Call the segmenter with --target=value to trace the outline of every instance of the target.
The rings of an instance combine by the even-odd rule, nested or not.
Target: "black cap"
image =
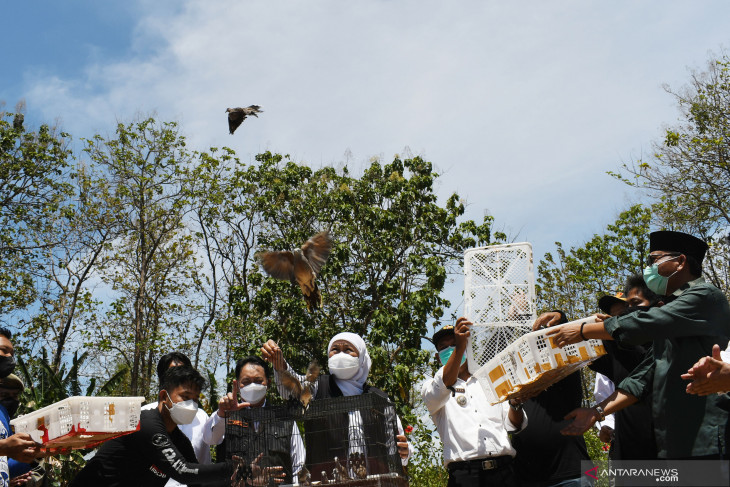
[[[618,303],[627,304],[626,300],[623,296],[623,293],[620,292],[615,295],[605,295],[601,297],[598,301],[598,305],[600,310],[607,314],[610,314],[610,310],[612,306]]]
[[[701,265],[708,247],[707,243],[700,239],[691,235],[685,233],[673,231],[658,231],[650,233],[650,251],[659,251],[678,252],[687,256],[693,256]]]
[[[432,341],[435,346],[441,338],[450,335],[454,335],[454,325],[445,325],[433,334]]]
[[[24,389],[24,385],[21,378],[14,374],[10,374],[4,378],[0,379],[0,387],[8,389],[13,389],[22,390]]]

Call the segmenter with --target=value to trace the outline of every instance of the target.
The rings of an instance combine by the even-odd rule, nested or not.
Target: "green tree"
[[[201,324],[197,336],[194,360],[196,366],[200,361],[204,343],[216,343],[211,352],[209,365],[215,369],[219,363],[227,364],[231,362],[232,345],[234,341],[227,331],[239,330],[247,320],[251,293],[255,292],[248,282],[262,217],[255,205],[253,196],[258,187],[247,179],[247,168],[243,166],[230,148],[219,149],[212,148],[209,153],[199,153],[199,161],[194,170],[194,206],[192,217],[197,243],[206,265],[207,272],[201,273],[196,281],[196,290],[204,299]],[[235,314],[230,303],[237,303]]]
[[[730,58],[726,51],[717,56],[712,56],[704,71],[692,71],[688,84],[679,90],[665,89],[676,101],[680,115],[679,123],[665,129],[663,139],[654,143],[651,154],[623,166],[624,173],[613,174],[630,185],[647,191],[654,203],[655,224],[662,228],[686,231],[704,238],[712,243],[706,276],[729,295],[727,276],[729,263],[726,242],[730,226]]]
[[[577,319],[594,313],[597,309],[597,301],[600,296],[607,294],[614,294],[623,289],[626,278],[632,274],[641,273],[646,264],[649,245],[648,239],[652,210],[641,205],[635,205],[621,213],[615,222],[607,226],[605,234],[596,234],[582,246],[572,247],[567,252],[560,242],[556,242],[557,250],[557,258],[548,252],[537,266],[538,276],[536,286],[539,312],[562,309],[570,319]]]
[[[87,141],[85,152],[93,163],[102,169],[110,182],[108,201],[120,230],[106,262],[104,278],[118,295],[107,314],[108,319],[89,333],[90,344],[115,353],[114,367],[121,360],[130,368],[130,393],[136,395],[148,393],[159,348],[187,342],[190,316],[197,306],[189,298],[193,274],[197,272],[192,238],[186,227],[185,218],[190,208],[190,180],[188,169],[194,159],[175,123],[157,123],[151,118],[140,122],[117,125],[116,138],[106,139],[98,135]]]
[[[69,139],[66,133],[57,134],[48,125],[42,125],[37,132],[27,130],[16,114],[4,113],[0,115],[0,229],[0,315],[16,310],[24,310],[36,300],[37,292],[33,280],[33,270],[38,268],[43,256],[41,251],[65,239],[61,232],[51,232],[51,223],[63,209],[62,204],[71,192],[68,180],[70,152],[67,147]]]
[[[41,241],[53,241],[61,234],[63,239],[39,250],[38,270],[33,271],[39,291],[38,308],[29,319],[21,320],[24,338],[38,347],[48,347],[52,352],[51,368],[57,372],[64,359],[68,343],[74,336],[78,324],[95,320],[95,312],[99,304],[93,296],[92,280],[98,279],[112,242],[119,233],[115,214],[109,203],[109,185],[105,177],[95,174],[94,168],[78,163],[69,183],[72,187],[73,194],[64,202],[64,211],[48,217],[48,225],[38,231]]]
[[[275,338],[284,348],[294,367],[303,369],[312,357],[325,364],[325,350],[328,339],[339,331],[352,331],[366,338],[373,361],[370,379],[394,398],[403,412],[410,412],[414,402],[413,386],[424,373],[429,357],[421,348],[421,337],[427,333],[427,322],[441,317],[449,304],[441,295],[448,273],[459,267],[462,249],[491,241],[491,217],[480,224],[458,221],[465,210],[457,195],[450,196],[443,207],[439,205],[433,187],[437,176],[429,162],[416,158],[402,160],[397,157],[388,165],[373,160],[360,177],[353,177],[346,166],[339,171],[327,166],[317,170],[289,161],[280,155],[265,153],[257,156],[258,166],[250,166],[241,174],[262,220],[257,239],[258,250],[296,248],[317,231],[329,230],[335,241],[333,251],[318,280],[324,303],[321,310],[307,312],[297,285],[263,277],[257,266],[248,273],[248,289],[231,289],[231,295],[241,299],[233,303],[235,314],[247,317],[231,336],[242,337],[237,345],[240,353],[255,352],[265,338]]]

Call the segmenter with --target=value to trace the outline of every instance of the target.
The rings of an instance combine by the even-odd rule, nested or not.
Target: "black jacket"
[[[226,463],[207,465],[198,464],[190,440],[177,428],[168,434],[160,412],[156,409],[141,411],[140,430],[134,433],[116,438],[103,444],[96,454],[70,483],[70,487],[120,487],[124,486],[147,487],[164,486],[170,477],[189,486],[202,485],[211,487],[229,485],[232,472],[231,465]]]

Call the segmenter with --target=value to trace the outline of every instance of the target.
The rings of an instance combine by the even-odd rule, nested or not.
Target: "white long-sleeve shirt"
[[[225,419],[219,416],[216,411],[208,419],[203,429],[203,440],[210,445],[218,445],[224,440],[225,434]],[[304,465],[306,455],[304,445],[298,428],[295,422],[293,426],[290,445],[290,450],[293,472],[295,478]]]
[[[184,425],[177,425],[180,430],[191,442],[198,462],[202,464],[211,464],[210,444],[205,442],[203,438],[203,432],[204,426],[209,418],[203,409],[198,408],[196,415],[191,423]],[[165,487],[184,487],[184,484],[181,484],[173,479],[169,479]],[[142,406],[141,410],[155,409],[158,405],[157,401]]]
[[[508,417],[510,409],[507,401],[495,405],[491,405],[476,378],[472,376],[466,381],[458,378],[453,387],[457,392],[455,396],[443,383],[443,366],[431,380],[424,382],[421,394],[435,424],[443,444],[445,465],[455,461],[463,461],[507,455],[514,457],[516,453],[509,440],[508,432],[520,431],[527,426],[527,415],[522,411],[523,421],[520,427],[515,426]]]
[[[609,378],[602,374],[596,372],[596,377],[594,389],[594,396],[596,403],[599,403],[611,395],[615,390],[615,385]],[[607,426],[615,430],[615,419],[614,414],[610,414],[605,417],[604,421],[600,421],[596,423],[596,427],[600,430],[603,426]]]

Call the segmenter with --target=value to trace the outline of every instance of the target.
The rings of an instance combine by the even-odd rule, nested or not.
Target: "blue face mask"
[[[658,267],[659,264],[656,263],[646,267],[643,272],[644,281],[649,289],[655,293],[662,296],[666,294],[669,278],[673,276],[677,271],[666,277],[659,274]],[[672,260],[677,258],[679,256],[676,256],[666,260]]]
[[[452,354],[454,352],[455,348],[454,346],[450,346],[438,352],[439,357],[442,364],[443,365],[445,365]],[[462,363],[463,365],[466,360],[466,355],[462,355],[461,365]]]

